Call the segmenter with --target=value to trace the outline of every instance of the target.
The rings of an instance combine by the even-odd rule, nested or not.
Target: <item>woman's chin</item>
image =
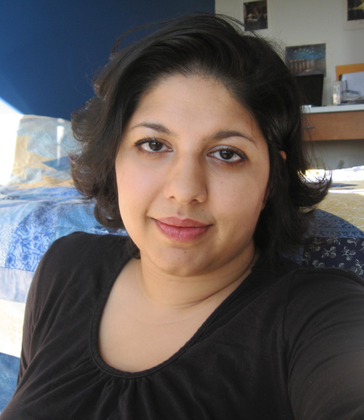
[[[179,277],[192,277],[201,275],[209,271],[209,269],[213,263],[213,259],[208,256],[204,258],[201,254],[191,249],[168,248],[157,253],[148,254],[144,254],[141,251],[141,259],[143,264],[145,263],[153,265],[158,270],[168,275]]]

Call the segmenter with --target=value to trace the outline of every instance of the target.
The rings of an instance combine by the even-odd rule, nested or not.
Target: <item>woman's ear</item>
[[[279,152],[283,160],[286,161],[287,157],[286,153],[282,150],[279,151]]]

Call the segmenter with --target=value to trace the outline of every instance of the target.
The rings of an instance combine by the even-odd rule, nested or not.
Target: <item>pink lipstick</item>
[[[208,230],[211,225],[208,225],[194,220],[188,219],[181,219],[172,217],[170,218],[155,219],[156,224],[162,233],[170,239],[175,241],[182,242],[189,242],[194,240],[200,237]]]

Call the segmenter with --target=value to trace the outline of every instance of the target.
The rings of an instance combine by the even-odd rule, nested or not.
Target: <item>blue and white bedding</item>
[[[0,413],[13,394],[16,383],[20,355],[23,317],[28,289],[34,272],[43,254],[54,240],[75,231],[104,234],[106,233],[125,234],[125,232],[111,232],[97,223],[93,215],[93,204],[84,201],[74,188],[69,171],[68,152],[77,150],[77,144],[73,138],[69,121],[45,117],[8,115],[0,117]],[[335,266],[356,271],[360,275],[364,275],[364,213],[362,204],[364,199],[364,167],[347,171],[346,178],[334,183],[332,191],[333,197],[330,209],[330,197],[324,202],[323,211],[318,211],[313,222],[304,245],[293,258],[301,264],[309,266]],[[345,220],[340,217],[340,203],[347,204],[351,200]],[[354,206],[357,201],[355,220],[348,220],[351,216],[350,208]],[[344,200],[336,193],[340,190],[346,194]]]

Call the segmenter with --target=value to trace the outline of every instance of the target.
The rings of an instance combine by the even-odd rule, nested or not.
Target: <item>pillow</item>
[[[320,268],[325,267],[333,267],[356,272],[358,275],[364,278],[364,232],[345,220],[335,215],[319,209],[315,213],[315,214],[305,239],[304,244],[301,250],[301,259],[300,263],[304,266]]]

